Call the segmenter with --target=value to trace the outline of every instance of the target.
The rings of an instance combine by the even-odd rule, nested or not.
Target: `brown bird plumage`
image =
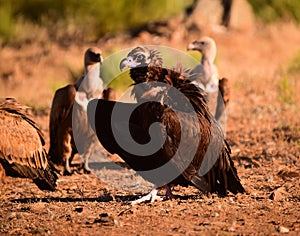
[[[136,84],[145,83],[141,88],[132,90],[138,101],[145,102],[135,109],[130,118],[129,124],[124,124],[123,128],[119,126],[125,122],[121,116],[116,120],[112,120],[111,117],[113,110],[116,105],[129,110],[132,104],[113,102],[109,102],[102,100],[95,100],[89,103],[88,111],[90,121],[95,120],[95,129],[99,140],[106,149],[112,153],[117,153],[132,168],[137,171],[142,171],[151,170],[159,167],[171,160],[178,149],[180,142],[182,142],[186,145],[185,154],[179,155],[183,163],[190,148],[197,147],[197,151],[192,160],[186,169],[182,170],[180,175],[169,183],[165,183],[167,188],[167,192],[170,193],[169,184],[181,184],[183,185],[192,184],[204,192],[217,192],[222,195],[226,195],[228,190],[234,193],[243,192],[245,191],[239,180],[236,170],[230,156],[230,148],[224,137],[223,133],[219,125],[209,111],[205,99],[205,93],[191,82],[182,74],[178,72],[157,66],[153,65],[151,55],[155,57],[156,62],[159,55],[144,47],[137,47],[130,52],[127,58],[123,59],[120,64],[120,68],[130,67],[130,75]],[[126,129],[125,125],[129,125],[132,137],[139,143],[146,143],[150,141],[149,130],[150,125],[155,122],[159,122],[166,128],[167,136],[163,145],[158,151],[151,155],[145,156],[134,155],[121,147],[114,137],[112,130],[112,126],[120,127],[117,130],[122,134],[122,129]],[[171,90],[165,89],[160,91],[155,87],[151,86],[149,82],[160,82],[172,86],[186,96],[187,100],[185,101],[172,100]],[[156,186],[162,181],[159,176],[149,176],[141,174],[144,178],[151,182]],[[211,161],[211,167],[208,172],[201,176],[201,167],[204,161],[205,155],[208,155],[205,160],[207,166]],[[155,187],[145,200],[155,200],[157,190]],[[155,133],[155,139],[161,140],[164,135],[161,130]],[[196,118],[191,118],[191,112],[188,104],[191,104],[197,115]],[[199,127],[200,142],[196,143],[195,134]],[[174,163],[173,168],[180,170],[181,161]],[[179,117],[183,121],[183,125],[179,123]],[[218,147],[220,148],[220,152],[213,150]],[[96,111],[94,118],[91,111]],[[126,142],[126,136],[123,141]],[[183,140],[179,139],[183,136]]]
[[[53,99],[51,108],[49,124],[50,142],[49,155],[52,161],[57,165],[64,166],[66,174],[71,174],[70,164],[73,158],[77,151],[73,137],[72,132],[72,111],[76,93],[77,89],[75,85],[68,85],[56,91]]]
[[[34,183],[42,190],[48,190],[55,191],[56,185],[57,175],[54,168],[50,162],[49,162],[47,153],[44,147],[45,143],[43,134],[34,121],[30,118],[26,112],[27,107],[24,106],[18,103],[13,99],[0,99],[0,132],[1,136],[0,143],[0,162],[5,170],[7,176],[20,177],[33,179]]]

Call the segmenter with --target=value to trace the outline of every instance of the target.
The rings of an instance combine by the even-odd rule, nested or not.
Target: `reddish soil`
[[[194,188],[173,187],[176,199],[132,206],[127,202],[146,192],[140,190],[132,191],[114,188],[108,182],[104,182],[93,175],[76,174],[59,178],[58,187],[55,192],[42,192],[30,180],[6,177],[6,182],[0,185],[0,233],[18,235],[36,234],[42,235],[175,235],[273,235],[284,233],[300,235],[300,144],[299,97],[296,92],[294,104],[287,104],[280,99],[281,93],[279,86],[281,79],[280,71],[284,69],[300,48],[300,29],[288,24],[274,26],[252,33],[226,32],[222,33],[204,32],[216,39],[219,51],[217,63],[220,69],[220,74],[230,78],[232,94],[228,110],[227,137],[232,149],[232,156],[242,183],[248,192],[244,194],[232,195],[222,198],[214,194],[204,195]],[[53,94],[46,81],[56,73],[67,79],[68,75],[66,65],[74,65],[73,69],[78,70],[84,49],[90,45],[75,46],[65,49],[54,44],[50,46],[27,45],[20,49],[10,48],[3,48],[1,52],[1,60],[9,62],[7,67],[1,66],[2,78],[6,69],[9,74],[6,90],[1,91],[1,96],[14,96],[20,101],[35,105],[38,111],[35,117],[48,138],[48,123],[49,107]],[[153,37],[146,32],[127,43],[121,43],[127,37],[99,41],[99,45],[107,56],[116,49],[113,45],[119,48],[131,45],[159,43],[183,49],[189,41],[199,37],[195,34],[188,35],[183,41],[169,40],[162,37]],[[293,89],[300,92],[300,83],[298,79]],[[114,171],[108,169],[106,173],[113,175]],[[63,79],[57,79],[58,83],[64,84]],[[40,88],[36,93],[27,91]],[[36,55],[42,55],[37,60]],[[37,64],[35,69],[30,67]]]

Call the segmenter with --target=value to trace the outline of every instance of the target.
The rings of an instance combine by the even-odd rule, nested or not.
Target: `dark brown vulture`
[[[49,160],[47,153],[44,147],[45,142],[43,134],[34,121],[30,118],[26,112],[27,107],[17,103],[14,99],[9,98],[0,100],[0,132],[1,136],[0,145],[0,165],[2,165],[5,170],[7,176],[26,178],[32,179],[39,189],[54,191],[56,187],[57,174],[55,169]]]
[[[135,47],[120,64],[120,70],[130,66],[130,75],[134,82],[133,93],[137,100],[137,104],[108,101],[96,99],[88,103],[88,111],[89,121],[95,131],[100,142],[109,152],[118,154],[127,164],[144,178],[154,184],[154,188],[149,194],[133,203],[137,203],[147,200],[155,201],[158,187],[166,186],[166,195],[171,195],[170,185],[177,184],[186,185],[191,184],[204,192],[217,192],[221,195],[226,195],[228,190],[233,193],[237,193],[245,191],[239,180],[234,164],[230,157],[230,148],[219,125],[209,111],[204,96],[205,92],[194,84],[179,72],[161,67],[162,61],[158,51],[142,47]]]
[[[202,55],[201,63],[191,70],[191,74],[190,79],[198,86],[205,90],[207,94],[207,101],[210,112],[214,115],[216,119],[220,124],[224,132],[226,120],[225,113],[225,107],[230,99],[228,98],[225,103],[222,95],[226,93],[229,97],[229,92],[228,79],[224,78],[219,81],[219,76],[217,68],[214,62],[216,55],[217,49],[215,41],[209,37],[205,36],[193,42],[188,45],[187,50],[194,50],[199,51]]]
[[[79,78],[75,84],[71,84],[57,90],[55,93],[52,103],[49,126],[50,134],[50,142],[49,155],[52,161],[57,165],[64,166],[64,174],[72,174],[70,164],[75,154],[79,152],[82,162],[82,167],[85,173],[90,173],[90,170],[88,166],[88,160],[92,152],[91,147],[86,141],[84,145],[80,145],[80,147],[76,148],[72,126],[72,118],[76,125],[81,131],[86,132],[87,123],[83,122],[88,119],[86,113],[82,113],[80,109],[73,109],[75,100],[76,91],[84,92],[88,99],[101,97],[103,89],[103,82],[100,76],[100,65],[102,61],[101,52],[99,48],[94,47],[89,49],[85,52],[84,61],[85,74]],[[71,117],[74,110],[74,117]]]

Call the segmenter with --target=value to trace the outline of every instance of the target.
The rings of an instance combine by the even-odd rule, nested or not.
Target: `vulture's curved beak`
[[[120,70],[120,71],[124,71],[126,69],[130,68],[129,63],[127,59],[128,58],[123,58],[125,59],[122,59],[119,66]]]
[[[193,50],[199,50],[197,41],[190,43],[187,47],[187,49],[188,51]]]
[[[100,62],[101,65],[103,61],[103,58],[101,54],[99,53],[95,55],[97,56],[97,62]]]

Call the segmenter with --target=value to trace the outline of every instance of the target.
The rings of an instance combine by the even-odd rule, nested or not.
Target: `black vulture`
[[[193,83],[179,70],[173,70],[162,67],[162,59],[157,50],[140,47],[136,47],[120,62],[120,70],[130,67],[130,76],[134,82],[133,93],[137,100],[137,104],[101,100],[96,98],[88,103],[88,113],[89,121],[95,131],[100,142],[107,151],[118,154],[127,164],[144,178],[154,184],[154,188],[149,194],[133,203],[140,202],[147,200],[155,201],[158,187],[166,186],[166,195],[171,196],[170,185],[176,184],[185,185],[191,184],[204,192],[217,192],[221,195],[226,195],[228,190],[234,193],[245,191],[239,180],[236,169],[230,157],[230,148],[218,123],[210,113],[205,98],[205,92]]]

